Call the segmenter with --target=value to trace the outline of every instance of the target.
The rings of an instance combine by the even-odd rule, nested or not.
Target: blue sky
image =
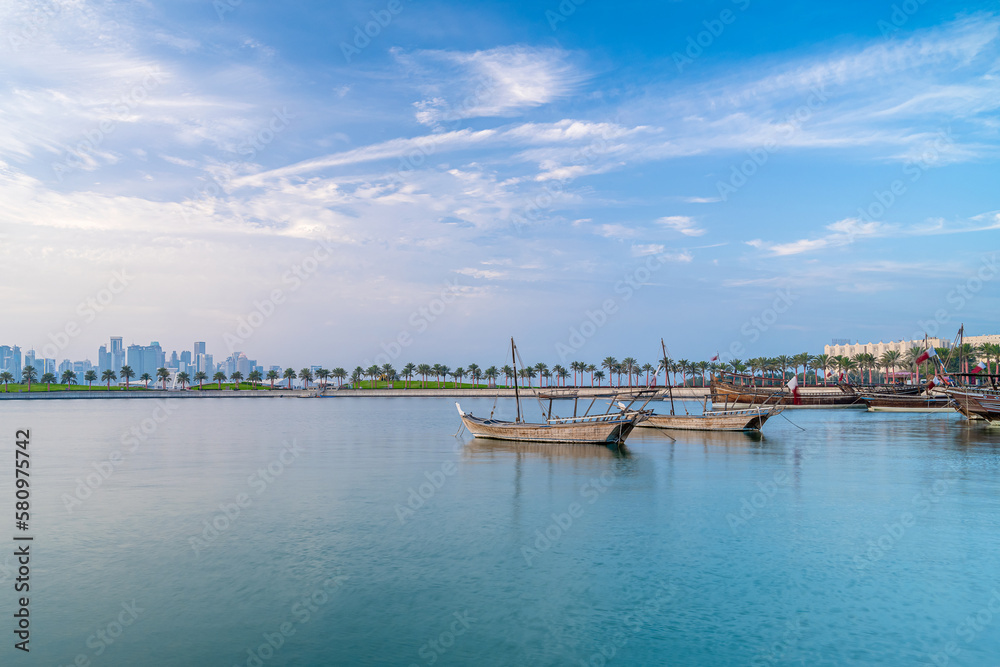
[[[235,348],[266,364],[348,366],[386,354],[393,362],[496,363],[512,334],[528,357],[550,363],[630,356],[652,361],[663,336],[674,356],[692,359],[820,351],[833,338],[880,340],[939,333],[951,339],[961,321],[970,335],[997,332],[998,143],[1000,95],[1000,18],[993,3],[766,3],[759,0],[647,3],[449,3],[415,0],[284,4],[242,0],[96,3],[68,0],[18,3],[0,8],[0,244],[4,314],[0,342],[39,348],[58,339],[58,359],[91,357],[109,335],[181,350],[202,339],[219,359]],[[109,292],[115,272],[125,270],[126,286]]]

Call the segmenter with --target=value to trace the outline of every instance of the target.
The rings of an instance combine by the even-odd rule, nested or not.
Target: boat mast
[[[512,361],[514,373],[514,383],[516,407],[517,412],[516,423],[521,423],[521,417],[518,386],[517,367],[515,347],[513,338],[511,338],[512,354]]]
[[[672,387],[669,376],[668,360],[663,339],[661,337],[661,347],[663,354],[663,358],[666,377],[666,381],[671,404],[671,416],[675,416],[674,401],[672,391]]]

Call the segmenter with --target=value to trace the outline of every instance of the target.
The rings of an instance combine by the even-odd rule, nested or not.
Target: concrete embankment
[[[97,400],[104,399],[127,400],[160,399],[245,398],[350,398],[373,397],[406,398],[426,397],[441,398],[490,398],[499,397],[512,398],[516,395],[513,389],[506,388],[486,389],[456,389],[452,388],[430,389],[338,389],[329,388],[321,393],[314,389],[306,390],[199,390],[88,391],[70,390],[59,390],[48,392],[0,392],[0,400]],[[708,388],[674,388],[673,393],[675,398],[703,399],[708,393]],[[612,394],[616,389],[587,387],[576,390],[582,400]],[[523,399],[533,398],[534,390],[521,389],[520,394]]]
[[[355,389],[345,390],[328,389],[321,395],[326,398],[375,397],[436,397],[461,398],[466,397],[489,398],[497,397],[514,398],[515,390],[507,388],[487,389],[470,389],[436,388],[434,389]],[[708,388],[675,388],[673,392],[674,398],[704,398],[708,393]],[[600,396],[608,396],[618,388],[587,388],[576,389],[581,399]],[[534,397],[534,390],[521,389],[520,394],[522,399]],[[549,390],[544,388],[539,391],[544,394]],[[623,392],[629,390],[622,387]],[[552,391],[568,391],[562,389]]]
[[[60,390],[48,392],[26,392],[0,393],[0,400],[65,400],[84,399],[89,400],[112,399],[128,400],[161,399],[241,398],[293,398],[316,397],[316,391],[292,390],[243,390],[239,391],[225,390],[204,390],[200,391],[182,390],[108,391],[73,391]]]

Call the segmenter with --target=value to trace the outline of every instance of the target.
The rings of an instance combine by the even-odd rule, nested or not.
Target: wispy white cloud
[[[692,218],[687,216],[666,216],[655,220],[659,224],[687,236],[700,236],[706,233],[706,230],[698,226]]]

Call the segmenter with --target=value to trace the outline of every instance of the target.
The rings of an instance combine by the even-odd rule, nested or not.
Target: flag
[[[935,378],[933,378],[933,377],[928,379],[927,384],[925,389],[928,393],[932,390],[935,385]]]
[[[986,363],[984,362],[979,362],[975,369],[971,370],[973,374],[977,374],[981,372],[987,368]]]
[[[929,359],[937,356],[935,349],[932,347],[930,347],[917,357],[916,362],[917,364],[921,364]]]
[[[838,382],[842,383],[846,381],[845,376],[843,372],[841,372],[838,377]]]
[[[799,396],[797,376],[793,376],[787,384],[788,389],[790,389],[792,393],[793,399],[793,404],[797,405],[801,404],[801,400]]]
[[[718,352],[715,356],[710,359],[711,362],[714,362],[719,360],[719,355]]]

